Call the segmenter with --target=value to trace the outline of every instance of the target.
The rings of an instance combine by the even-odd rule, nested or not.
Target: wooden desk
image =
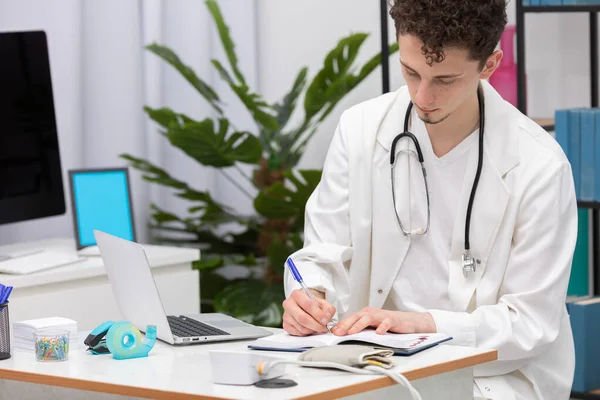
[[[77,321],[79,330],[91,330],[104,321],[121,317],[109,283],[101,257],[92,255],[81,262],[26,275],[14,275],[0,274],[0,283],[15,287],[9,299],[9,310],[11,323],[16,321],[53,316],[63,316]],[[200,256],[199,250],[193,249],[163,246],[144,245],[156,284],[160,294],[165,310],[168,314],[183,313],[198,313],[200,308],[199,279],[198,271],[192,269],[192,262],[198,260]],[[40,248],[51,249],[55,248],[75,252],[75,244],[73,239],[56,239],[37,242]],[[19,244],[0,248],[5,251],[18,251]],[[34,246],[31,242],[27,246]]]
[[[148,358],[116,361],[110,355],[94,356],[80,349],[71,352],[69,361],[54,363],[42,363],[35,361],[33,352],[15,351],[11,359],[0,361],[0,398],[39,399],[57,399],[61,398],[95,400],[113,398],[114,394],[136,398],[201,399],[328,399],[345,397],[356,398],[407,398],[405,390],[388,377],[356,375],[341,371],[287,366],[284,378],[290,378],[299,384],[294,387],[283,389],[263,389],[252,386],[217,385],[212,383],[208,352],[212,350],[241,350],[289,359],[295,359],[299,353],[261,352],[246,349],[249,341],[177,347],[173,347],[158,341]],[[440,393],[444,393],[443,399],[463,399],[472,397],[472,366],[496,360],[498,352],[443,344],[409,357],[395,357],[396,371],[401,372],[412,382],[424,399],[440,398]]]

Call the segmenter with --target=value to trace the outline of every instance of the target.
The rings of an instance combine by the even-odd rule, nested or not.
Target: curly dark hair
[[[397,37],[402,34],[409,34],[417,37],[423,42],[422,53],[427,59],[427,64],[431,65],[435,62],[441,62],[445,59],[444,48],[456,48],[468,50],[471,60],[480,61],[480,69],[485,64],[485,60],[492,54],[499,41],[507,21],[506,8],[506,0],[391,0],[390,15],[395,23]]]

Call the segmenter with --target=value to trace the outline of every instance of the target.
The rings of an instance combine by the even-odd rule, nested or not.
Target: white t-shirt
[[[427,177],[430,200],[430,227],[427,235],[413,235],[409,248],[391,289],[385,308],[404,311],[424,312],[428,309],[452,310],[448,290],[449,277],[448,263],[458,203],[463,184],[472,185],[472,182],[464,182],[466,164],[471,151],[477,151],[478,130],[471,134],[446,154],[439,158],[435,155],[424,123],[413,110],[409,129],[416,137],[422,150]],[[411,223],[410,229],[426,226],[427,212],[427,202],[422,172],[416,158],[412,156],[410,172],[402,171],[403,165],[396,164],[395,174],[410,173],[411,188],[410,193],[410,221],[401,221],[407,230],[407,223]],[[396,187],[396,193],[402,189]]]

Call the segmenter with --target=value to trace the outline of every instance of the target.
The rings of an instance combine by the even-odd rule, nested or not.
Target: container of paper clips
[[[0,304],[0,360],[7,359],[11,357],[11,347],[9,325],[10,327],[9,317],[9,313],[8,302]]]
[[[69,331],[65,330],[53,329],[55,330],[45,330],[34,333],[35,353],[36,360],[41,362],[54,361],[63,361],[68,360],[69,352]]]

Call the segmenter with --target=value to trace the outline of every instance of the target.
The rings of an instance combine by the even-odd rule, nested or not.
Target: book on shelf
[[[586,392],[600,388],[600,340],[597,339],[600,337],[600,297],[591,297],[576,301],[567,302],[567,309],[569,313],[573,335],[575,350],[575,372],[572,390],[578,392]]]

